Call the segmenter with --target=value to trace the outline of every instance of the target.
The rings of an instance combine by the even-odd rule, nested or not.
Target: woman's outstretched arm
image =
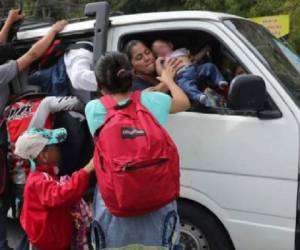
[[[174,79],[177,71],[181,66],[182,62],[181,63],[180,59],[175,58],[170,60],[166,63],[166,64],[161,76],[157,79],[162,83],[164,83],[168,88],[172,96],[172,100],[171,113],[175,113],[179,112],[184,111],[190,108],[191,105],[189,100],[187,96],[181,88],[175,83]]]

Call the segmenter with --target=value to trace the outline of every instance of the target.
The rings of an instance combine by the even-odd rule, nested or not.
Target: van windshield
[[[242,39],[258,57],[272,72],[287,90],[299,107],[300,105],[300,58],[289,46],[284,40],[281,40],[273,36],[267,29],[260,25],[247,20],[237,19],[228,19],[224,21],[226,25]]]

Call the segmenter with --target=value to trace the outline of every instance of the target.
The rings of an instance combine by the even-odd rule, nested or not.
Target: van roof
[[[221,13],[206,11],[174,11],[170,12],[163,12],[147,13],[126,15],[122,15],[118,16],[110,17],[110,21],[112,26],[118,26],[123,25],[143,23],[154,22],[170,21],[185,20],[191,20],[200,19],[216,21],[220,21],[225,18],[242,18],[237,16]],[[62,33],[70,33],[82,30],[89,30],[93,29],[95,20],[87,20],[68,24]],[[49,27],[46,27],[29,30],[21,31],[17,33],[18,40],[34,39],[45,35],[49,29]]]
[[[224,18],[229,18],[227,17],[236,18],[240,18],[240,17],[223,13],[212,12],[208,11],[172,11],[170,12],[160,12],[146,13],[138,14],[124,15],[113,17],[110,18],[111,22],[113,26],[129,24],[142,23],[150,22],[165,21],[176,20],[199,19],[204,19],[209,20],[220,21]]]

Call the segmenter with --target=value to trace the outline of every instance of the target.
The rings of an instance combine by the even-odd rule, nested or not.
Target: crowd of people
[[[93,53],[93,44],[87,40],[67,45],[58,59],[53,62],[47,61],[47,55],[56,44],[55,36],[68,24],[64,19],[53,25],[45,36],[38,41],[24,54],[17,58],[13,56],[4,58],[0,68],[0,125],[1,129],[0,144],[8,163],[10,179],[12,183],[0,196],[0,250],[10,250],[6,238],[6,219],[8,208],[12,205],[20,216],[20,224],[26,235],[17,249],[26,249],[28,244],[39,250],[50,250],[89,249],[90,237],[94,249],[182,249],[179,242],[180,226],[175,200],[179,197],[179,156],[175,145],[165,129],[169,114],[187,110],[192,105],[210,106],[210,97],[203,92],[204,85],[224,90],[229,84],[213,63],[199,64],[192,62],[189,50],[185,48],[175,49],[170,41],[159,39],[155,40],[150,49],[143,41],[135,40],[129,41],[122,52],[109,52],[99,58],[95,66],[92,65]],[[71,117],[87,121],[88,129],[95,144],[95,152],[82,169],[74,168],[67,171],[61,163],[61,152],[58,146],[72,136],[66,128],[53,128],[55,113],[66,111]],[[0,43],[7,44],[8,32],[14,23],[24,18],[17,10],[11,10],[5,24],[0,33]],[[90,180],[96,171],[97,180],[91,214],[90,207],[82,198],[88,189]],[[22,91],[15,94],[13,83],[18,77]],[[101,98],[91,99],[91,92],[97,92]],[[39,68],[31,67],[35,61],[41,64]],[[70,159],[67,164],[76,163]],[[26,95],[20,95],[29,90]]]

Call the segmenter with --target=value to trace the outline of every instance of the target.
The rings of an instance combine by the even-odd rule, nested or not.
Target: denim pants
[[[64,57],[62,56],[58,61],[56,64],[49,68],[40,70],[37,71],[28,76],[28,83],[29,85],[33,85],[41,87],[42,92],[46,92],[50,95],[53,96],[66,96],[69,94],[70,90],[70,84],[69,79],[67,75],[66,69],[64,61]]]
[[[215,65],[211,63],[207,63],[199,65],[197,64],[192,64],[178,71],[176,78],[176,82],[183,91],[188,95],[189,99],[193,102],[199,102],[200,97],[203,93],[202,90],[204,90],[205,86],[211,86],[216,88],[219,87],[219,83],[225,80],[223,76]]]
[[[158,210],[141,216],[133,217],[116,217],[111,214],[106,207],[97,187],[96,187],[94,199],[94,213],[91,233],[92,237],[92,243],[95,250],[103,249],[118,250],[124,249],[129,250],[159,250],[180,249],[179,241],[180,233],[179,234],[180,224],[177,212],[177,205],[175,201]]]

